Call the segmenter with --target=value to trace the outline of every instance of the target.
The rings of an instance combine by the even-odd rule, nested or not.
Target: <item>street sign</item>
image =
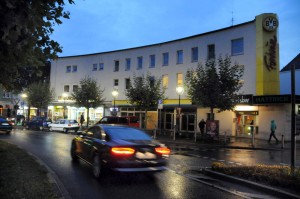
[[[163,109],[163,104],[158,104],[158,109]]]
[[[163,109],[163,100],[159,99],[158,102],[158,109]]]

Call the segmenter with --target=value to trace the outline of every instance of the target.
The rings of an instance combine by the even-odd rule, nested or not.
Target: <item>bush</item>
[[[240,177],[252,181],[254,181],[270,185],[279,186],[286,188],[290,188],[299,192],[300,188],[300,168],[294,168],[294,174],[289,166],[273,165],[262,165],[262,164],[251,166],[227,166],[223,163],[217,162],[212,163],[212,170],[223,173],[229,175]]]

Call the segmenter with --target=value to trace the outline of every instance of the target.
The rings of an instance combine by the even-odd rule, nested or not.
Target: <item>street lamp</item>
[[[117,99],[119,92],[118,94],[118,90],[113,90],[112,93],[113,99],[114,97],[114,102],[113,115],[116,115],[115,102],[116,97]]]
[[[65,107],[65,101],[68,96],[68,93],[63,93],[62,95],[64,102],[63,112],[63,116],[64,120],[66,118],[65,115],[66,117],[65,113],[65,109],[66,105]]]
[[[177,118],[176,116],[176,121],[178,117],[178,131],[180,130],[180,126],[181,126],[180,124],[181,120],[180,115],[181,117],[181,112],[180,101],[180,97],[183,93],[184,92],[184,88],[183,87],[179,85],[179,86],[176,87],[176,93],[177,93],[179,97],[178,116]],[[175,131],[174,133],[174,141],[175,139]]]
[[[28,97],[26,93],[22,93],[24,94],[21,94],[21,98],[23,99],[23,104],[22,102],[23,107],[23,111],[24,121],[25,119],[25,99]],[[27,117],[29,118],[29,113]],[[23,121],[22,120],[22,122],[23,122]]]

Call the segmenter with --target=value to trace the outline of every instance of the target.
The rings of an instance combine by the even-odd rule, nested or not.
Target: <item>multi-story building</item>
[[[267,13],[255,17],[252,21],[209,32],[171,41],[139,47],[99,53],[62,57],[52,61],[50,82],[56,93],[55,100],[49,110],[49,114],[55,121],[55,117],[62,117],[67,105],[67,116],[78,120],[82,112],[86,114],[85,108],[75,107],[68,97],[78,86],[80,80],[87,76],[94,78],[104,90],[106,101],[104,105],[96,109],[91,109],[89,118],[96,121],[104,115],[109,115],[113,102],[118,107],[118,115],[136,115],[142,120],[151,118],[151,121],[159,121],[158,127],[164,131],[173,130],[176,122],[176,108],[179,103],[179,97],[176,91],[176,87],[184,85],[184,78],[187,70],[197,66],[199,62],[205,63],[207,59],[216,59],[220,56],[231,55],[232,64],[236,62],[244,67],[243,86],[240,91],[241,98],[240,103],[233,111],[227,111],[215,114],[214,119],[218,121],[219,134],[227,133],[227,135],[248,137],[254,135],[259,138],[269,138],[270,120],[276,120],[279,133],[288,134],[290,121],[288,115],[290,98],[284,95],[280,95],[279,68],[279,42],[277,38],[278,26],[277,14]],[[166,87],[166,100],[155,110],[146,117],[144,112],[129,104],[124,92],[134,74],[138,76],[149,72],[155,78],[162,77],[163,86]],[[198,107],[192,104],[184,92],[180,97],[181,111],[179,126],[180,132],[188,134],[198,132],[198,122],[202,119],[207,119],[209,112],[208,108]],[[117,98],[113,99],[112,92],[116,88],[119,94]],[[145,128],[154,128],[152,125]],[[255,133],[250,133],[253,128]]]

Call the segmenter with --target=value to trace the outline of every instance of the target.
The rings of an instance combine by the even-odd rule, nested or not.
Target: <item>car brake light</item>
[[[165,147],[159,147],[155,148],[155,151],[160,154],[165,155],[169,155],[171,151],[170,150],[169,148]]]
[[[111,149],[111,153],[114,155],[131,155],[135,153],[135,150],[133,148],[125,147],[114,147],[112,148]]]

